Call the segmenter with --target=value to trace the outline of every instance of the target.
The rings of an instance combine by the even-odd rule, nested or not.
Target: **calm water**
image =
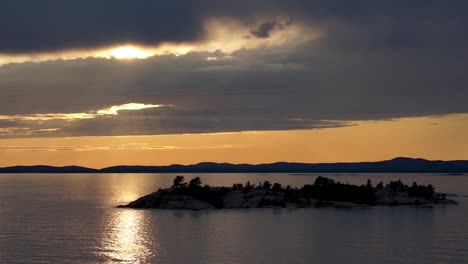
[[[455,197],[461,205],[443,208],[377,207],[362,209],[266,209],[207,211],[200,212],[178,211],[117,209],[116,205],[123,204],[162,187],[169,187],[175,174],[128,174],[38,175],[24,174],[20,175],[0,174],[0,263],[96,263],[100,262],[147,263],[423,263],[468,263],[468,197]],[[404,182],[433,183],[439,191],[468,196],[468,176],[456,176],[404,174],[393,174],[333,175],[321,174],[346,182],[364,184],[369,177],[375,182],[401,178]],[[298,186],[313,182],[318,175],[258,174],[196,174],[206,183],[213,185],[230,185],[235,182],[256,182],[265,180]],[[184,174],[188,180],[195,175]]]

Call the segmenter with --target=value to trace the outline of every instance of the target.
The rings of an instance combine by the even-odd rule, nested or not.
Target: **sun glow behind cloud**
[[[144,59],[154,55],[152,52],[143,48],[138,47],[130,45],[125,45],[127,46],[123,46],[112,49],[108,52],[108,58],[125,59]]]
[[[292,23],[288,22],[288,18],[274,18],[281,26],[274,30],[268,33],[268,37],[261,38],[253,36],[251,32],[254,25],[247,25],[239,21],[226,19],[212,19],[207,21],[205,25],[206,37],[199,41],[182,43],[162,43],[154,46],[148,45],[141,45],[137,43],[129,43],[117,45],[105,48],[96,49],[66,50],[49,53],[17,54],[0,54],[0,65],[12,63],[39,62],[53,60],[71,60],[89,58],[95,58],[125,60],[146,59],[150,57],[168,54],[172,54],[177,56],[186,54],[190,52],[204,51],[211,52],[219,50],[229,55],[235,51],[243,49],[254,49],[272,47],[277,47],[285,45],[290,46],[318,39],[323,34],[320,29],[298,23]],[[268,19],[259,19],[259,25]]]

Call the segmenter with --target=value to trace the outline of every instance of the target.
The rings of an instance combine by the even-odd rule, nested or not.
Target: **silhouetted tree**
[[[426,186],[426,198],[430,198],[434,196],[435,189],[433,185],[430,184]]]
[[[237,183],[239,184],[233,184],[233,187],[231,187],[235,190],[243,190],[244,189],[244,185],[241,183]]]
[[[372,187],[372,183],[370,179],[368,179],[366,184],[366,188],[371,189]]]
[[[272,184],[268,181],[264,181],[263,186],[262,184],[262,188],[267,190],[271,189]]]
[[[194,178],[189,182],[189,187],[190,189],[194,189],[200,187],[202,184],[202,182],[200,178],[198,177]]]
[[[332,179],[327,178],[325,177],[319,176],[315,181],[314,185],[322,187],[327,185],[331,185],[335,183],[336,182]]]
[[[173,188],[178,188],[185,187],[186,185],[184,176],[176,176],[173,181],[172,189]]]
[[[250,182],[249,180],[247,183],[246,181],[246,183],[242,190],[244,193],[248,192],[254,188]]]
[[[277,183],[274,183],[272,187],[272,190],[276,192],[278,192],[282,190],[282,188],[281,184]]]
[[[260,180],[259,183],[257,187],[257,189],[261,189],[262,187],[262,183]]]
[[[399,181],[392,181],[387,185],[389,188],[393,193],[401,191],[405,191],[408,187],[407,185],[403,184],[401,180],[397,180]]]

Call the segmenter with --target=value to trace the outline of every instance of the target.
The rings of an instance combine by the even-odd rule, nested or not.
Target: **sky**
[[[314,162],[367,161],[390,159],[399,155],[432,159],[468,159],[468,43],[467,1],[401,0],[287,0],[216,1],[212,0],[159,1],[89,0],[55,1],[5,0],[0,12],[0,166],[44,164],[101,167],[122,164],[160,165],[167,164],[190,164],[205,161],[244,163],[262,163],[280,161]]]

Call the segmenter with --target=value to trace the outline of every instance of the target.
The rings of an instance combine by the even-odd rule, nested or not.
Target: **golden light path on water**
[[[103,260],[108,263],[146,263],[164,254],[162,250],[159,238],[160,226],[158,221],[151,220],[150,212],[142,210],[138,210],[118,208],[113,208],[105,218],[103,224],[103,230],[100,243],[99,252]],[[144,193],[155,191],[152,186],[167,186],[169,182],[162,181],[157,180],[150,185],[145,181],[145,177],[133,176],[135,177],[127,177],[117,174],[112,174],[106,177],[111,187],[111,194],[106,202],[106,206],[114,206],[120,204],[126,204],[136,199]],[[142,185],[148,188],[142,189]]]
[[[145,212],[137,210],[124,210],[115,210],[109,222],[108,222],[110,233],[109,237],[103,238],[103,247],[102,251],[104,255],[103,257],[110,260],[111,262],[138,263],[144,263],[144,260],[151,258],[158,254],[158,252],[155,248],[157,248],[158,242],[153,236],[150,240],[148,232],[144,232],[148,220],[145,216]],[[152,222],[151,227],[153,229],[157,229],[157,224]]]

